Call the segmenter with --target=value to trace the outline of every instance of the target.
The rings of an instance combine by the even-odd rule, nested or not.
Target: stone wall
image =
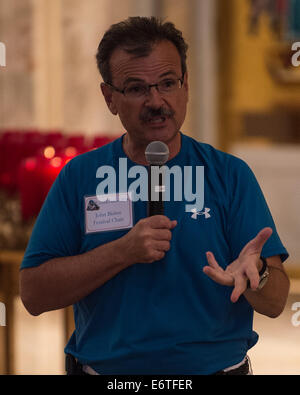
[[[0,127],[14,127],[18,128],[27,127],[32,127],[34,122],[33,115],[33,61],[31,48],[32,38],[32,5],[30,0],[0,0],[0,41],[4,43],[6,47],[6,67],[0,67]]]
[[[213,112],[215,105],[211,99],[214,88],[214,75],[211,67],[202,68],[203,59],[210,59],[210,47],[213,52],[213,44],[205,48],[205,57],[202,56],[202,42],[207,38],[199,36],[198,27],[207,19],[206,10],[211,9],[212,0],[208,3],[204,0],[43,0],[0,0],[0,40],[7,45],[7,67],[0,69],[0,128],[36,128],[42,130],[63,130],[68,133],[83,133],[90,136],[100,132],[116,134],[122,133],[123,129],[118,117],[114,117],[108,110],[99,88],[101,78],[97,70],[95,56],[100,39],[110,25],[130,16],[139,15],[157,15],[173,22],[181,30],[189,45],[188,61],[190,89],[190,96],[188,112],[182,131],[196,138],[212,143],[216,132],[213,128],[215,116]],[[206,35],[210,37],[215,25],[207,23]],[[200,8],[199,4],[208,5]]]

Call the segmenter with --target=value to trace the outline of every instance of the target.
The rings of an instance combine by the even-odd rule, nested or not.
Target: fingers
[[[158,240],[171,241],[172,237],[172,232],[170,230],[166,229],[156,229],[152,232],[153,234],[153,238],[154,240]]]
[[[262,240],[266,240],[264,242],[272,235],[273,231],[271,227],[267,227],[263,228],[258,234],[257,237],[262,238]]]
[[[167,251],[169,251],[170,247],[171,247],[170,242],[166,241],[152,241],[150,246],[145,249],[148,253],[146,256],[145,261],[146,263],[150,263],[163,259]]]
[[[145,219],[153,229],[170,229],[170,230],[175,228],[177,224],[177,221],[175,220],[171,221],[168,217],[161,215],[156,215]]]
[[[211,252],[206,252],[206,254],[207,260],[210,266],[211,267],[215,269],[221,269],[216,260],[213,253]]]
[[[127,244],[130,248],[129,249],[132,257],[132,261],[136,263],[140,262],[143,263],[151,263],[155,261],[161,260],[170,249],[172,236],[172,230],[177,225],[177,221],[172,221],[164,215],[157,215],[140,220],[125,237],[127,238]]]
[[[209,266],[205,266],[203,269],[203,272],[214,281],[222,285],[226,285],[229,286],[233,285],[234,281],[232,276],[224,271],[219,265],[216,260],[213,253],[211,252],[207,252],[206,255]]]
[[[246,269],[246,275],[250,282],[250,286],[252,290],[256,290],[259,284],[259,275],[257,267],[252,265],[249,265]]]
[[[234,278],[234,288],[230,298],[232,302],[232,303],[236,303],[241,295],[244,293],[247,288],[247,279],[244,275],[240,274],[236,274]]]
[[[231,295],[231,301],[234,303],[239,299],[240,295],[244,293],[247,288],[247,283],[249,279],[251,289],[254,290],[258,288],[259,282],[259,275],[257,267],[257,260],[260,255],[264,245],[268,239],[269,239],[273,232],[272,228],[268,227],[265,227],[248,243],[246,245],[242,250],[237,261],[238,262],[244,262],[245,264],[237,269],[234,274],[234,289]]]
[[[267,227],[265,228],[264,228],[257,234],[255,238],[254,238],[248,243],[246,245],[242,250],[240,255],[251,254],[260,254],[264,245],[268,239],[269,239],[273,232],[272,228],[268,227]]]
[[[245,262],[241,262],[238,260],[235,261],[224,270],[218,263],[215,258],[213,252],[207,252],[206,255],[209,266],[205,266],[203,269],[203,272],[214,281],[221,285],[230,286],[234,287],[230,298],[233,303],[237,302],[239,298],[245,291],[247,289],[248,281],[249,279],[250,283],[251,289],[256,290],[259,284],[259,275],[256,263],[254,260]]]
[[[212,268],[208,266],[207,266],[203,268],[203,272],[214,281],[219,284],[226,286],[232,286],[234,281],[232,276],[228,274],[223,271],[220,271]]]
[[[176,220],[172,220],[171,223],[171,229],[174,229],[177,225],[177,221]]]
[[[161,251],[165,252],[169,251],[171,244],[170,246],[170,242],[166,241],[157,241],[153,242],[153,249],[158,250],[156,251]]]
[[[262,229],[252,241],[252,246],[255,247],[261,252],[262,249],[264,245],[269,238],[271,236],[273,232],[272,228],[268,227],[263,229]]]

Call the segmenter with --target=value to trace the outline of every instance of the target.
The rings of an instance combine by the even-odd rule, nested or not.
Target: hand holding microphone
[[[154,141],[149,144],[146,149],[145,154],[146,159],[149,165],[148,172],[148,216],[159,215],[163,215],[164,213],[163,194],[165,190],[165,186],[163,183],[163,174],[161,170],[163,170],[162,166],[166,163],[169,157],[169,151],[168,146],[164,143],[160,141]]]
[[[162,259],[170,248],[170,243],[172,236],[172,230],[178,224],[176,220],[171,221],[168,217],[164,216],[163,194],[164,190],[163,177],[162,172],[155,174],[155,170],[161,170],[159,166],[163,166],[167,162],[169,155],[169,150],[167,145],[159,141],[153,141],[147,147],[145,153],[146,159],[149,165],[148,174],[148,217],[141,220],[124,236],[125,243],[124,246],[131,263],[150,263]]]
[[[172,221],[165,216],[159,215],[148,217],[141,220],[122,238],[124,242],[124,254],[126,255],[126,259],[132,264],[139,263],[151,263],[162,259],[170,248],[170,243],[172,236],[172,230],[177,225],[177,221]]]

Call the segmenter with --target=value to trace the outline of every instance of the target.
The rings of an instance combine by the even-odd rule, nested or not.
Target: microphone
[[[148,170],[148,216],[159,215],[164,215],[163,198],[163,193],[165,190],[165,185],[163,185],[163,175],[161,171],[157,172],[167,161],[169,157],[169,151],[168,146],[164,143],[160,141],[152,141],[147,147],[145,151],[145,156],[147,161],[149,165]]]

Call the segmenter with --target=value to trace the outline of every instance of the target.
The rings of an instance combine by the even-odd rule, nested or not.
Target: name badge
[[[85,234],[100,232],[120,230],[132,228],[133,224],[133,218],[132,201],[130,198],[130,194],[126,193],[118,193],[120,194],[97,196],[88,196],[84,197],[85,203]]]

